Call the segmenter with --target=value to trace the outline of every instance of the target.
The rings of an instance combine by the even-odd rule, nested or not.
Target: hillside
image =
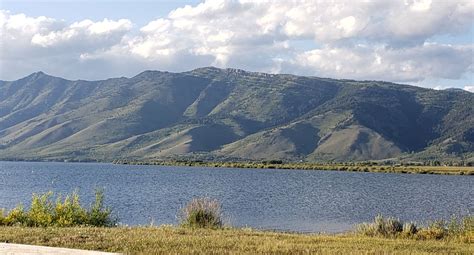
[[[33,160],[88,160],[193,158],[198,159],[249,159],[253,160],[270,159],[321,161],[334,160],[338,161],[398,158],[418,160],[474,160],[474,94],[458,90],[440,91],[411,86],[375,81],[336,80],[320,78],[247,72],[242,70],[207,67],[181,73],[146,71],[131,78],[119,78],[97,81],[71,81],[38,72],[17,81],[0,81],[0,159]]]

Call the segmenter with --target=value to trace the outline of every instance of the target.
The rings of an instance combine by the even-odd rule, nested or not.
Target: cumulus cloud
[[[132,25],[131,21],[124,19],[116,21],[105,19],[102,21],[94,22],[90,20],[85,20],[68,25],[63,21],[42,16],[38,17],[28,17],[23,14],[11,14],[7,11],[0,11],[1,42],[2,46],[5,50],[2,53],[2,59],[13,57],[17,58],[22,56],[31,57],[31,51],[42,52],[46,55],[49,55],[60,47],[69,47],[63,51],[73,52],[80,51],[93,51],[101,48],[113,46],[120,42],[122,37],[131,29]],[[28,54],[20,54],[25,50],[29,50]],[[49,49],[46,51],[39,48],[54,48],[53,50]]]
[[[82,20],[68,25],[65,21],[43,16],[37,17],[29,17],[24,14],[13,14],[8,11],[0,10],[0,73],[3,79],[16,79],[23,75],[40,70],[48,71],[53,74],[68,76],[75,70],[81,75],[80,65],[82,69],[80,56],[84,54],[91,54],[106,50],[120,43],[132,27],[131,21],[126,19],[114,20],[105,19],[101,21]]]
[[[187,5],[172,11],[166,16],[152,21],[140,28],[133,30],[132,22],[128,19],[95,21],[85,20],[70,24],[47,17],[28,17],[22,14],[0,13],[0,22],[3,41],[1,63],[5,64],[6,60],[19,59],[18,55],[35,59],[27,64],[43,70],[41,59],[48,59],[54,56],[61,67],[46,65],[63,71],[51,73],[71,77],[64,65],[83,68],[90,66],[101,68],[102,72],[75,71],[75,75],[84,75],[92,79],[126,75],[145,69],[158,69],[174,71],[181,71],[203,66],[233,67],[266,72],[280,72],[341,78],[389,80],[399,82],[417,82],[428,78],[459,79],[465,74],[473,71],[473,45],[453,45],[433,42],[432,38],[445,35],[455,36],[469,31],[474,11],[474,4],[468,0],[448,1],[416,0],[342,1],[330,2],[322,0],[258,1],[209,0],[193,6]],[[22,62],[1,69],[22,68]],[[309,42],[304,49],[297,46],[300,41]],[[5,47],[17,49],[6,52]]]
[[[76,22],[60,30],[52,31],[45,33],[35,33],[31,39],[31,43],[34,45],[38,45],[44,47],[49,47],[62,44],[66,44],[69,42],[79,43],[78,42],[92,41],[97,48],[105,40],[109,42],[112,45],[116,44],[124,34],[130,30],[132,26],[131,20],[123,19],[116,21],[105,19],[103,21],[95,22],[88,20],[84,20],[80,22]]]
[[[414,82],[423,80],[427,78],[459,79],[468,70],[472,67],[472,53],[474,49],[473,45],[467,46],[455,46],[426,43],[423,45],[407,48],[390,48],[386,46],[377,46],[359,45],[349,48],[336,48],[326,47],[319,49],[308,51],[298,54],[291,64],[294,69],[304,68],[309,73],[317,73],[321,75],[339,78],[364,79],[378,79],[403,82]]]

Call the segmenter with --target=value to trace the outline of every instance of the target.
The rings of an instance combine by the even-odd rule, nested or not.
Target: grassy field
[[[327,163],[323,164],[313,163],[274,163],[252,162],[212,162],[178,161],[117,161],[114,163],[122,164],[145,165],[159,165],[180,166],[215,167],[246,168],[279,169],[310,170],[329,170],[344,171],[367,172],[397,173],[418,174],[434,174],[457,175],[474,175],[474,167],[470,166],[421,166],[385,165],[375,165],[345,164],[333,164]]]
[[[424,226],[409,222],[403,222],[394,218],[377,215],[373,221],[356,225],[355,231],[336,235],[287,233],[227,227],[223,227],[221,207],[219,201],[209,198],[195,198],[178,212],[180,225],[176,226],[129,227],[117,225],[110,209],[103,204],[103,193],[97,189],[95,202],[88,208],[82,205],[76,192],[64,197],[60,195],[54,196],[53,192],[33,195],[31,206],[26,211],[21,205],[8,211],[0,209],[0,242],[51,246],[139,254],[173,253],[184,254],[195,253],[200,254],[257,253],[300,254],[304,253],[313,254],[398,254],[449,253],[474,254],[474,217],[470,215],[462,217],[452,217],[450,221],[440,220],[431,222]]]
[[[282,233],[244,229],[195,229],[163,226],[161,227],[145,227],[91,228],[87,227],[57,228],[0,227],[0,242],[4,242],[84,249],[116,252],[149,254],[164,253],[184,254],[195,253],[219,254],[240,253],[252,254],[259,253],[300,254],[429,254],[474,254],[474,236],[466,240],[419,240],[400,238],[393,239],[374,237],[368,237],[352,234],[330,235],[314,234],[316,235]]]

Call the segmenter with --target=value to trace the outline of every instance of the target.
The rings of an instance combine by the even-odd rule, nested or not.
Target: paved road
[[[77,255],[81,254],[88,255],[106,255],[119,254],[117,253],[112,253],[93,251],[73,249],[61,248],[50,247],[29,245],[16,244],[4,243],[0,243],[0,255],[46,255],[44,254],[53,255]]]

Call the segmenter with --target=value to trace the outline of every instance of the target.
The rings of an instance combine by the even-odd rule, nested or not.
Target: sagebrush
[[[195,198],[184,207],[181,211],[179,217],[181,225],[186,227],[201,228],[221,228],[223,225],[221,204],[217,200],[209,198]]]
[[[375,217],[373,222],[360,224],[356,226],[356,233],[367,236],[373,236],[393,238],[400,237],[406,237],[426,240],[452,238],[456,238],[469,241],[474,240],[474,216],[470,215],[463,217],[459,217],[453,216],[450,221],[438,220],[430,222],[425,226],[418,226],[413,222],[403,222],[397,219],[390,217],[386,218],[381,215]]]

